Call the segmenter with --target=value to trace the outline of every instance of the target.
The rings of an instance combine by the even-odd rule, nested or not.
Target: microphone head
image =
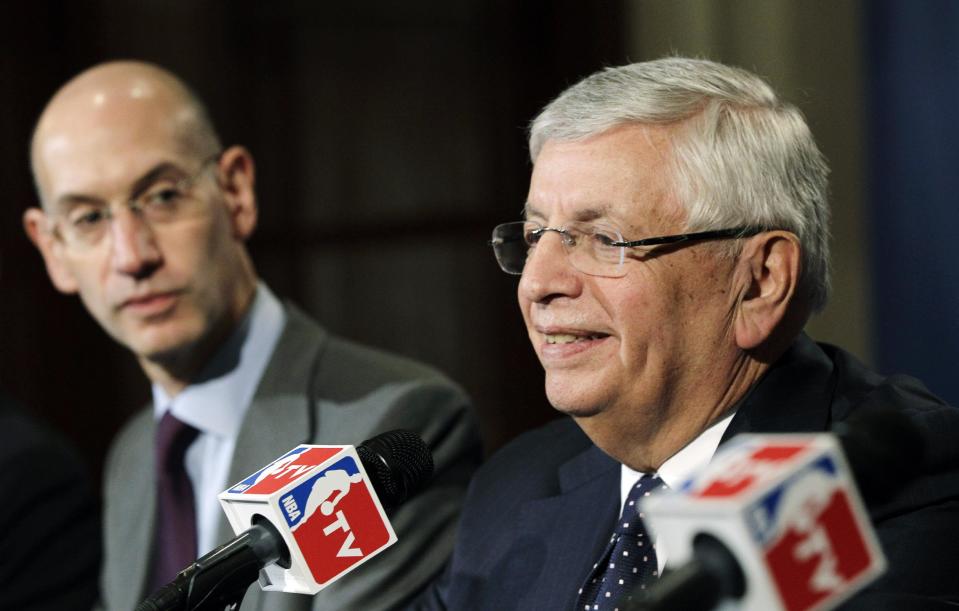
[[[356,448],[357,453],[384,508],[390,509],[402,503],[412,494],[427,484],[432,476],[434,467],[431,452],[426,443],[416,434],[410,431],[398,429],[380,434],[359,444]]]

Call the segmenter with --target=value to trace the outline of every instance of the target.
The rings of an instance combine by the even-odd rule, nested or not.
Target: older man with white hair
[[[780,100],[766,82],[747,71],[704,60],[670,58],[602,70],[571,87],[548,105],[532,123],[529,142],[533,168],[523,219],[495,227],[491,243],[502,271],[519,277],[518,300],[531,342],[545,372],[545,390],[550,403],[567,417],[520,437],[495,455],[473,480],[449,570],[419,603],[420,608],[475,609],[614,609],[632,593],[652,585],[670,561],[670,550],[655,546],[635,509],[638,499],[660,486],[675,487],[711,459],[719,444],[740,432],[821,432],[861,411],[881,406],[905,413],[923,434],[928,456],[919,479],[871,513],[891,566],[886,576],[850,603],[850,609],[927,609],[958,602],[959,460],[953,439],[959,432],[959,412],[935,399],[913,378],[879,376],[839,348],[815,342],[802,332],[807,319],[826,304],[829,288],[827,165],[798,109]]]

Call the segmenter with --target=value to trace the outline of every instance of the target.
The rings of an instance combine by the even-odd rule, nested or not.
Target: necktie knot
[[[663,483],[658,475],[643,475],[630,490],[627,496],[620,519],[616,526],[615,533],[637,535],[645,532],[642,521],[642,516],[639,510],[642,499],[648,496],[655,490],[659,488]]]
[[[184,458],[187,450],[199,433],[197,429],[180,420],[169,411],[166,411],[158,424],[156,434],[156,452],[157,464],[167,471],[177,471],[183,469]]]

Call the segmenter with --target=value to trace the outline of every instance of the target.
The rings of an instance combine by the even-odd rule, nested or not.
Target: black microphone
[[[924,448],[921,434],[916,425],[900,411],[870,406],[857,411],[847,420],[832,427],[852,472],[855,484],[868,506],[884,502],[922,471]],[[724,529],[703,519],[702,526],[691,539],[691,560],[675,569],[666,571],[657,583],[641,592],[633,592],[631,599],[617,605],[626,611],[703,611],[714,609],[722,600],[741,600],[748,591],[751,577],[758,582],[763,576],[750,574],[757,569],[745,569],[734,551],[717,534]],[[817,604],[827,603],[821,608],[831,608],[866,583],[862,578],[854,583],[845,583],[823,597]],[[759,603],[758,607],[769,610],[780,608],[781,603],[772,595]],[[764,564],[758,546],[748,554],[756,556],[750,566],[755,567]],[[787,471],[796,471],[796,467],[787,467]],[[689,504],[703,501],[690,499]]]
[[[220,611],[237,608],[250,584],[257,580],[261,569],[274,564],[289,569],[294,561],[288,542],[274,524],[258,513],[252,517],[252,527],[197,560],[181,571],[174,579],[136,607],[136,611]],[[431,453],[425,442],[416,434],[405,430],[395,430],[380,434],[356,446],[356,451],[377,497],[385,509],[396,507],[426,484],[433,475],[433,463]]]

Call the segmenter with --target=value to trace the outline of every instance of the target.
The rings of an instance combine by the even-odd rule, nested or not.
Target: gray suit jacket
[[[419,591],[440,569],[452,548],[456,523],[468,481],[480,458],[479,443],[466,395],[442,375],[426,366],[336,338],[293,307],[287,306],[288,320],[241,427],[227,483],[236,483],[300,443],[331,444],[357,443],[378,433],[399,427],[417,432],[432,448],[436,469],[432,485],[389,515],[399,542],[314,597],[263,592],[255,583],[248,591],[240,611],[374,610],[396,608]],[[151,409],[145,409],[128,423],[113,443],[105,471],[104,565],[101,577],[102,603],[109,611],[129,611],[150,593],[145,591],[151,554],[155,501],[154,469],[152,451],[154,424]],[[222,515],[218,538],[225,542],[235,535]]]

